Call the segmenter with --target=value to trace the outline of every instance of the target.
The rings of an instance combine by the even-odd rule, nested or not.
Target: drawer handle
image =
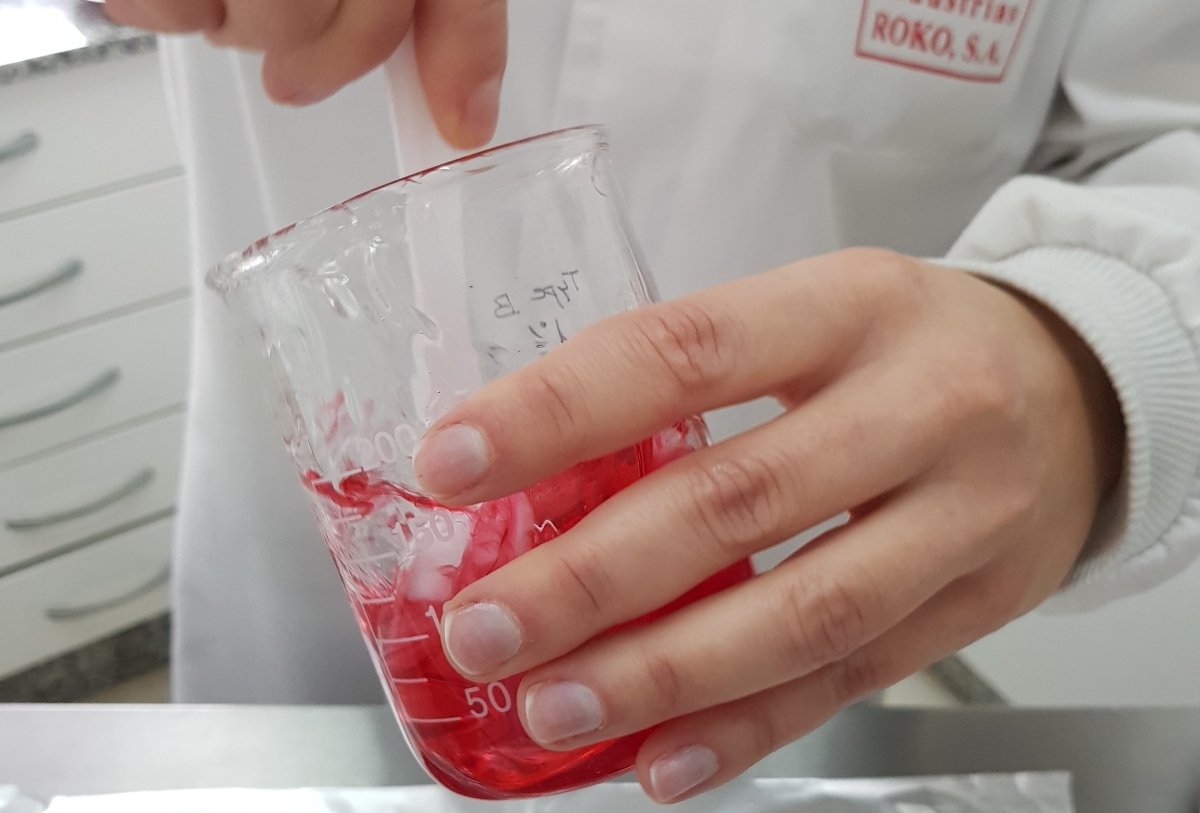
[[[33,152],[40,146],[40,139],[35,131],[26,131],[19,134],[11,141],[6,144],[0,145],[0,163],[16,159]]]
[[[72,258],[53,271],[23,287],[8,293],[0,293],[0,307],[8,306],[33,297],[46,290],[66,282],[80,275],[84,267],[82,261]]]
[[[170,578],[170,565],[167,564],[149,580],[118,596],[92,603],[77,605],[57,605],[46,609],[44,613],[47,618],[54,621],[72,620],[102,612],[133,601],[167,584]]]
[[[5,429],[54,415],[90,398],[98,395],[109,389],[119,381],[121,373],[119,368],[114,367],[106,370],[77,390],[52,403],[6,416],[0,414],[0,429]]]
[[[149,485],[155,477],[155,470],[151,467],[145,467],[133,475],[129,480],[110,492],[90,502],[71,508],[36,517],[30,517],[5,520],[5,527],[13,531],[28,531],[77,519],[97,512],[135,494]]]

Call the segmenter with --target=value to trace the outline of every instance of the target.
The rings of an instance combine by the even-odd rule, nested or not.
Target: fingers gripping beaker
[[[510,497],[467,507],[443,507],[421,493],[413,477],[412,458],[417,441],[437,418],[481,385],[540,357],[593,321],[648,303],[653,297],[632,246],[607,161],[604,131],[597,128],[575,128],[480,153],[373,190],[267,237],[214,269],[208,282],[223,295],[269,370],[268,396],[407,742],[435,779],[457,792],[482,798],[529,796],[577,788],[628,770],[645,733],[564,753],[543,750],[525,735],[514,708],[519,676],[487,685],[475,685],[450,668],[440,645],[440,608],[459,590],[538,544],[564,533],[606,498],[657,468],[707,442],[702,421],[691,417],[630,448],[577,466]],[[682,605],[750,576],[745,562],[703,583],[671,606]]]

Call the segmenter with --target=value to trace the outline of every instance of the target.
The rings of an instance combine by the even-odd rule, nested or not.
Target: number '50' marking
[[[464,695],[471,717],[480,718],[488,716],[492,710],[502,714],[511,711],[513,704],[512,696],[508,689],[503,683],[493,682],[485,686],[479,685],[469,687],[464,690]],[[442,629],[441,621],[435,608],[431,604],[427,609],[425,615],[432,621],[440,636]]]
[[[464,694],[472,717],[481,718],[487,716],[493,708],[497,713],[506,713],[512,709],[512,698],[506,686],[498,681],[485,686],[473,686],[465,689]]]

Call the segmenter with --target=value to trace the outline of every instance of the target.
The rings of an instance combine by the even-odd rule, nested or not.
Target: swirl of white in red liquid
[[[352,577],[328,528],[324,529],[364,634],[373,649],[390,700],[415,751],[435,779],[457,793],[476,798],[495,799],[538,796],[583,787],[623,773],[632,767],[637,751],[650,732],[646,731],[567,752],[551,752],[540,747],[524,733],[514,706],[521,675],[490,685],[473,684],[454,671],[442,652],[438,627],[442,604],[463,588],[528,550],[566,532],[603,501],[640,478],[703,445],[705,428],[700,420],[691,418],[621,451],[583,463],[509,497],[465,508],[446,508],[367,472],[353,473],[334,484],[309,471],[303,478],[310,491],[343,518],[356,516],[368,519],[387,511],[393,516],[377,526],[395,535],[398,523],[409,542],[413,534],[403,522],[413,518],[415,508],[450,511],[462,540],[447,542],[451,554],[423,562],[420,554],[409,556],[386,588],[364,586]],[[754,573],[748,559],[719,572],[660,610],[618,627],[640,625],[750,578]]]

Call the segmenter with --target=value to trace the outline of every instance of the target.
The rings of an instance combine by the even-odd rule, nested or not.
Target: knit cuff
[[[1118,259],[1087,248],[1041,244],[986,263],[951,256],[945,262],[1016,289],[1052,310],[1085,340],[1108,374],[1123,411],[1127,434],[1125,464],[1117,489],[1098,513],[1084,553],[1059,594],[1047,604],[1050,609],[1081,609],[1101,604],[1116,593],[1128,593],[1157,584],[1197,555],[1193,545],[1165,546],[1162,538],[1176,521],[1193,521],[1189,536],[1200,534],[1200,504],[1187,505],[1200,465],[1200,426],[1195,409],[1200,402],[1200,365],[1194,344],[1176,316],[1166,293],[1149,275]]]

